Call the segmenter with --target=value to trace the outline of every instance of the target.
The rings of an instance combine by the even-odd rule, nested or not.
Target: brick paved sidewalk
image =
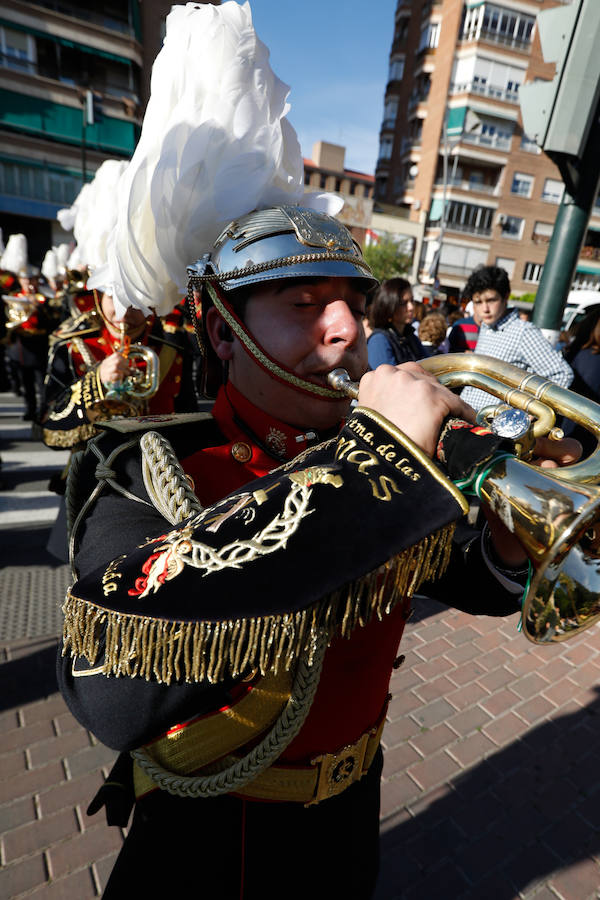
[[[600,744],[598,684],[600,673],[600,633],[593,629],[564,644],[537,648],[516,632],[516,616],[499,620],[467,616],[428,600],[419,600],[403,641],[405,661],[392,680],[393,698],[385,731],[386,762],[382,798],[383,867],[376,900],[515,900],[519,897],[540,900],[591,900],[600,897]],[[107,827],[101,814],[89,819],[84,810],[115,756],[73,721],[56,689],[54,670],[55,639],[36,638],[0,644],[2,683],[0,721],[0,815],[1,843],[0,898],[86,900],[100,895],[122,839],[119,829]]]
[[[513,900],[517,897],[540,900],[591,900],[600,897],[600,705],[598,684],[600,677],[600,633],[598,625],[568,641],[550,646],[535,646],[517,631],[518,616],[501,619],[468,616],[429,600],[418,600],[402,646],[405,662],[392,678],[393,698],[384,735],[386,758],[382,796],[382,835],[383,865],[378,900]]]

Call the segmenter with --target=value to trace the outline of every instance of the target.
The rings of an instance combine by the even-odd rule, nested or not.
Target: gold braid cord
[[[375,616],[381,620],[405,597],[414,594],[423,582],[440,576],[448,564],[455,525],[451,524],[402,552],[383,566],[305,609],[294,613],[212,622],[203,621],[191,622],[170,621],[109,611],[68,593],[64,606],[64,655],[83,656],[93,666],[98,660],[105,634],[105,653],[100,665],[103,674],[137,676],[167,684],[180,680],[216,683],[229,676],[237,677],[253,667],[264,674],[290,668],[302,653],[310,654],[318,633],[324,631],[329,641],[336,635],[349,636],[356,627],[365,625]],[[201,568],[237,564],[243,554],[247,556],[257,552],[252,540],[242,545],[231,545],[216,555],[199,544],[191,556]],[[278,546],[287,539],[285,514],[273,527],[271,538]],[[301,492],[291,503],[299,505],[294,514],[302,514],[303,504]]]

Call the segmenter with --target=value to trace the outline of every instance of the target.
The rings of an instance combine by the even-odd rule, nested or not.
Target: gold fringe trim
[[[424,581],[441,577],[448,564],[456,524],[452,523],[407,549],[380,568],[323,599],[311,607],[296,613],[219,622],[177,622],[107,610],[76,597],[69,590],[64,605],[63,656],[84,657],[92,667],[96,664],[104,643],[104,659],[100,664],[103,675],[139,677],[167,684],[177,681],[216,683],[229,676],[237,677],[254,668],[264,675],[290,669],[300,653],[309,650],[314,632],[325,630],[331,639],[336,636],[350,637],[355,628],[365,626],[375,616],[381,620],[405,597],[413,594]]]
[[[82,441],[86,441],[91,437],[98,433],[94,425],[88,424],[84,424],[73,429],[56,431],[43,428],[43,441],[48,446],[69,448]]]

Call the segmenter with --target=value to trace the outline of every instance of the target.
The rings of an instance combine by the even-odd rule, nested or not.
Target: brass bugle
[[[479,484],[479,496],[519,540],[531,564],[531,579],[523,601],[522,618],[523,632],[535,643],[565,640],[600,621],[600,488],[594,485],[600,481],[600,452],[597,448],[588,458],[572,465],[550,470],[531,465],[516,457],[505,457],[490,467]],[[584,426],[600,440],[600,405],[510,364],[478,354],[442,354],[418,362],[449,387],[461,387],[468,384],[486,391],[505,403],[521,408],[533,416],[540,411],[542,417],[534,422],[536,436],[551,432],[557,412]],[[346,396],[358,399],[358,387],[345,370],[335,369],[328,377],[329,384]]]
[[[108,386],[102,403],[104,407],[114,407],[116,412],[122,412],[130,409],[135,412],[142,401],[150,398],[157,392],[159,385],[159,360],[157,355],[151,348],[141,344],[131,344],[124,322],[120,326],[120,345],[115,349],[131,362],[131,371],[121,382]],[[136,365],[136,361],[145,361],[145,368]]]

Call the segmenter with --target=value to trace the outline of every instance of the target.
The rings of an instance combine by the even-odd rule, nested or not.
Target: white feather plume
[[[79,267],[86,264],[92,271],[106,263],[107,255],[107,241],[115,226],[117,215],[117,199],[119,190],[118,183],[127,167],[127,162],[108,158],[100,165],[91,182],[84,185],[70,208],[58,211],[57,217],[65,230],[72,230],[77,244]]]
[[[20,274],[25,275],[28,267],[28,245],[26,235],[19,233],[10,235],[0,262],[1,268],[15,274]]]
[[[47,251],[42,262],[41,272],[48,280],[54,280],[59,272],[58,261],[56,251],[52,248]]]
[[[188,4],[173,7],[167,19],[166,38],[152,70],[151,93],[139,142],[119,188],[117,225],[108,245],[107,266],[93,275],[111,290],[117,309],[131,305],[163,315],[173,308],[186,290],[186,267],[211,249],[215,239],[230,220],[254,209],[303,200],[303,159],[296,133],[287,119],[289,88],[274,74],[269,63],[269,52],[254,31],[249,3],[226,2],[219,6]]]

